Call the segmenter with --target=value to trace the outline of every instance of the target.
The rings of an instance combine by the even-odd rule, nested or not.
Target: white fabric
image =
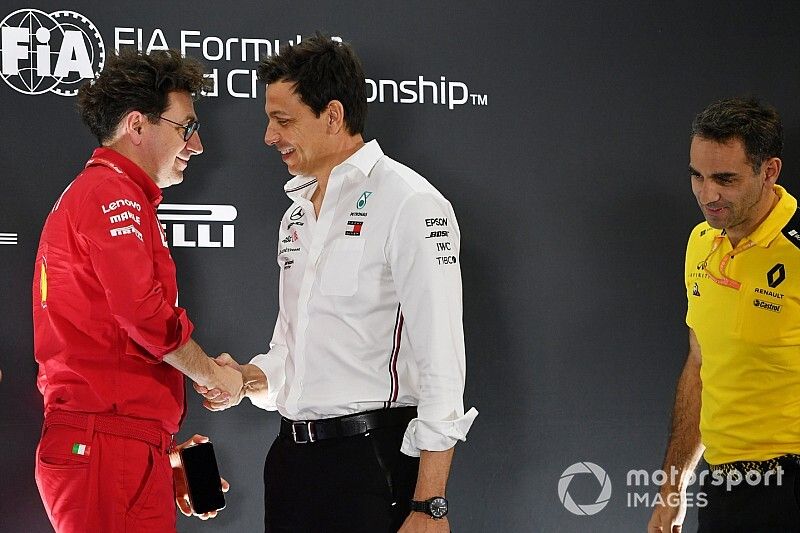
[[[418,417],[409,424],[401,451],[417,457],[420,450],[444,451],[464,439],[478,412],[473,408],[465,415],[463,405],[465,362],[462,316],[462,294],[459,253],[460,233],[451,204],[420,175],[384,155],[376,140],[370,142],[332,171],[318,220],[310,199],[316,187],[316,179],[299,176],[290,180],[284,188],[293,202],[282,219],[278,242],[278,264],[280,268],[280,310],[268,353],[255,356],[250,362],[263,370],[269,382],[269,393],[253,403],[294,420],[319,419],[386,407],[418,405]]]

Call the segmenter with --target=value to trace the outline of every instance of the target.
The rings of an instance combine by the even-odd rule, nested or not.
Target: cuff
[[[170,313],[162,320],[156,320],[157,324],[167,324],[167,330],[149,329],[146,323],[137,328],[132,325],[127,328],[119,317],[115,317],[128,334],[126,349],[126,354],[138,356],[150,363],[157,364],[162,362],[164,357],[185,345],[191,337],[194,327],[183,307],[170,308]]]
[[[455,446],[457,440],[465,441],[467,433],[478,414],[474,407],[462,416],[453,420],[440,420],[432,421],[415,418],[409,424],[404,436],[401,451],[408,456],[419,457],[421,450],[436,451],[447,450]]]
[[[264,373],[267,378],[267,391],[263,394],[259,394],[254,397],[247,396],[253,405],[263,409],[273,411],[277,410],[276,404],[278,393],[284,386],[285,376],[283,365],[285,364],[283,359],[274,355],[266,354],[257,354],[249,363],[258,367]]]

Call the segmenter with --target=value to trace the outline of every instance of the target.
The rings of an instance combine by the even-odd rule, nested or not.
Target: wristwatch
[[[411,511],[423,512],[435,519],[440,519],[445,517],[448,512],[448,501],[445,497],[438,496],[422,501],[411,500]]]

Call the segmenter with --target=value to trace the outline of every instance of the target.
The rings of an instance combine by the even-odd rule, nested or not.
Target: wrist
[[[209,389],[218,388],[220,387],[221,381],[219,378],[219,366],[213,361],[211,357],[205,356],[203,358],[202,377],[205,382],[206,383],[198,382],[199,384],[204,386]]]
[[[252,364],[241,365],[241,369],[243,381],[243,396],[250,398],[264,391],[267,385],[266,376],[260,368]]]
[[[447,497],[444,489],[440,490],[433,490],[415,491],[412,500],[417,501],[422,501],[427,500],[434,497]]]
[[[441,519],[448,515],[449,507],[449,503],[447,499],[442,496],[437,496],[418,501],[415,497],[410,503],[411,512],[416,512],[424,514],[434,519]]]

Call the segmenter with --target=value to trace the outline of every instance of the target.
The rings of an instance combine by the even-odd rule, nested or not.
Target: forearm
[[[208,388],[212,388],[217,385],[215,379],[218,367],[213,361],[194,340],[190,338],[185,344],[176,350],[164,356],[163,361],[177,369],[196,383]]]
[[[687,362],[679,379],[673,412],[671,433],[664,462],[664,469],[670,476],[670,482],[663,486],[662,491],[667,492],[680,492],[685,489],[685,484],[688,477],[694,470],[701,457],[704,448],[702,444],[699,427],[702,385],[700,378],[700,365],[690,358]],[[672,471],[677,470],[678,474],[673,483]]]
[[[445,496],[446,486],[449,475],[454,449],[455,448],[451,448],[443,451],[432,451],[422,450],[420,453],[420,460],[419,471],[414,496],[414,500],[421,501],[437,496]]]

